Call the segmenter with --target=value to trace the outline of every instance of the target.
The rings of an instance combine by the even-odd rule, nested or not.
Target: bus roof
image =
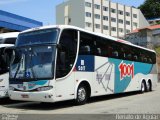
[[[10,38],[17,37],[19,33],[20,32],[11,32],[7,33],[2,33],[0,34],[0,38],[5,39],[6,38]]]
[[[7,47],[11,47],[15,45],[11,44],[0,44],[0,48]]]
[[[142,49],[153,52],[154,52],[156,51],[146,48],[133,44],[132,43],[125,40],[124,40],[114,37],[100,33],[91,32],[91,31],[83,29],[84,28],[75,27],[77,26],[65,25],[48,25],[50,26],[46,26],[34,28],[26,30],[20,33],[24,33],[34,31],[46,29],[57,28],[61,29],[65,29],[70,28],[68,29],[73,29],[81,31],[95,35],[100,36],[98,37],[103,37],[108,39],[111,40],[122,43],[123,44],[124,44],[136,47]]]

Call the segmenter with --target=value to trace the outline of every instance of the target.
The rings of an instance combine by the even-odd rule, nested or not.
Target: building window
[[[133,18],[137,18],[137,14],[133,14]]]
[[[100,9],[100,5],[96,4],[95,5],[95,9]]]
[[[130,25],[130,21],[126,21],[126,25]]]
[[[95,14],[95,18],[98,19],[100,19],[100,15],[99,14]]]
[[[87,7],[91,7],[91,3],[87,2],[85,2],[85,6]]]
[[[119,32],[123,33],[123,28],[119,28]]]
[[[116,22],[116,18],[112,18],[111,16],[111,22]]]
[[[104,30],[108,30],[108,26],[104,25],[103,28]]]
[[[121,19],[117,20],[119,21],[119,23],[123,24],[123,20]]]
[[[133,22],[133,26],[137,27],[139,25],[135,22]]]
[[[126,33],[130,33],[130,30],[126,29]]]
[[[111,8],[111,12],[114,13],[116,13],[116,9]]]
[[[100,24],[95,24],[95,28],[98,29],[100,29]]]
[[[90,12],[86,12],[86,17],[91,17],[91,13]]]
[[[122,15],[123,15],[123,11],[119,10],[119,14]]]
[[[130,13],[128,12],[126,12],[126,16],[130,16]]]
[[[86,23],[86,27],[91,27],[91,23],[87,22]]]
[[[116,27],[112,27],[111,30],[115,32],[116,32]]]
[[[103,11],[108,11],[108,7],[103,6]]]
[[[108,21],[108,16],[103,16],[103,20]]]

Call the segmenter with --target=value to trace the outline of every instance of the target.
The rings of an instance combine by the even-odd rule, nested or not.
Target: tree
[[[147,19],[158,18],[160,18],[160,0],[145,0],[145,2],[141,5],[138,7],[142,12]]]

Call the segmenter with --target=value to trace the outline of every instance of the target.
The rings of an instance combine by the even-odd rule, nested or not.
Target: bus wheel
[[[150,91],[152,91],[152,86],[151,81],[148,81],[147,84],[147,89],[148,93]]]
[[[77,92],[76,104],[81,105],[85,104],[88,98],[88,94],[87,89],[85,85],[82,84],[78,87]]]
[[[145,81],[142,81],[141,86],[141,92],[143,93],[147,91],[147,89]]]

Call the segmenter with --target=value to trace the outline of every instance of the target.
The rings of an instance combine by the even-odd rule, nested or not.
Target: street
[[[90,99],[87,104],[79,106],[77,106],[72,102],[74,101],[69,101],[54,103],[48,103],[48,104],[36,102],[21,102],[17,101],[5,100],[1,101],[0,109],[0,113],[15,114],[87,114],[136,114],[160,114],[160,84],[158,84],[158,86],[155,91],[149,92],[142,94],[138,92],[128,93],[116,95],[110,95],[106,96],[96,97]]]

